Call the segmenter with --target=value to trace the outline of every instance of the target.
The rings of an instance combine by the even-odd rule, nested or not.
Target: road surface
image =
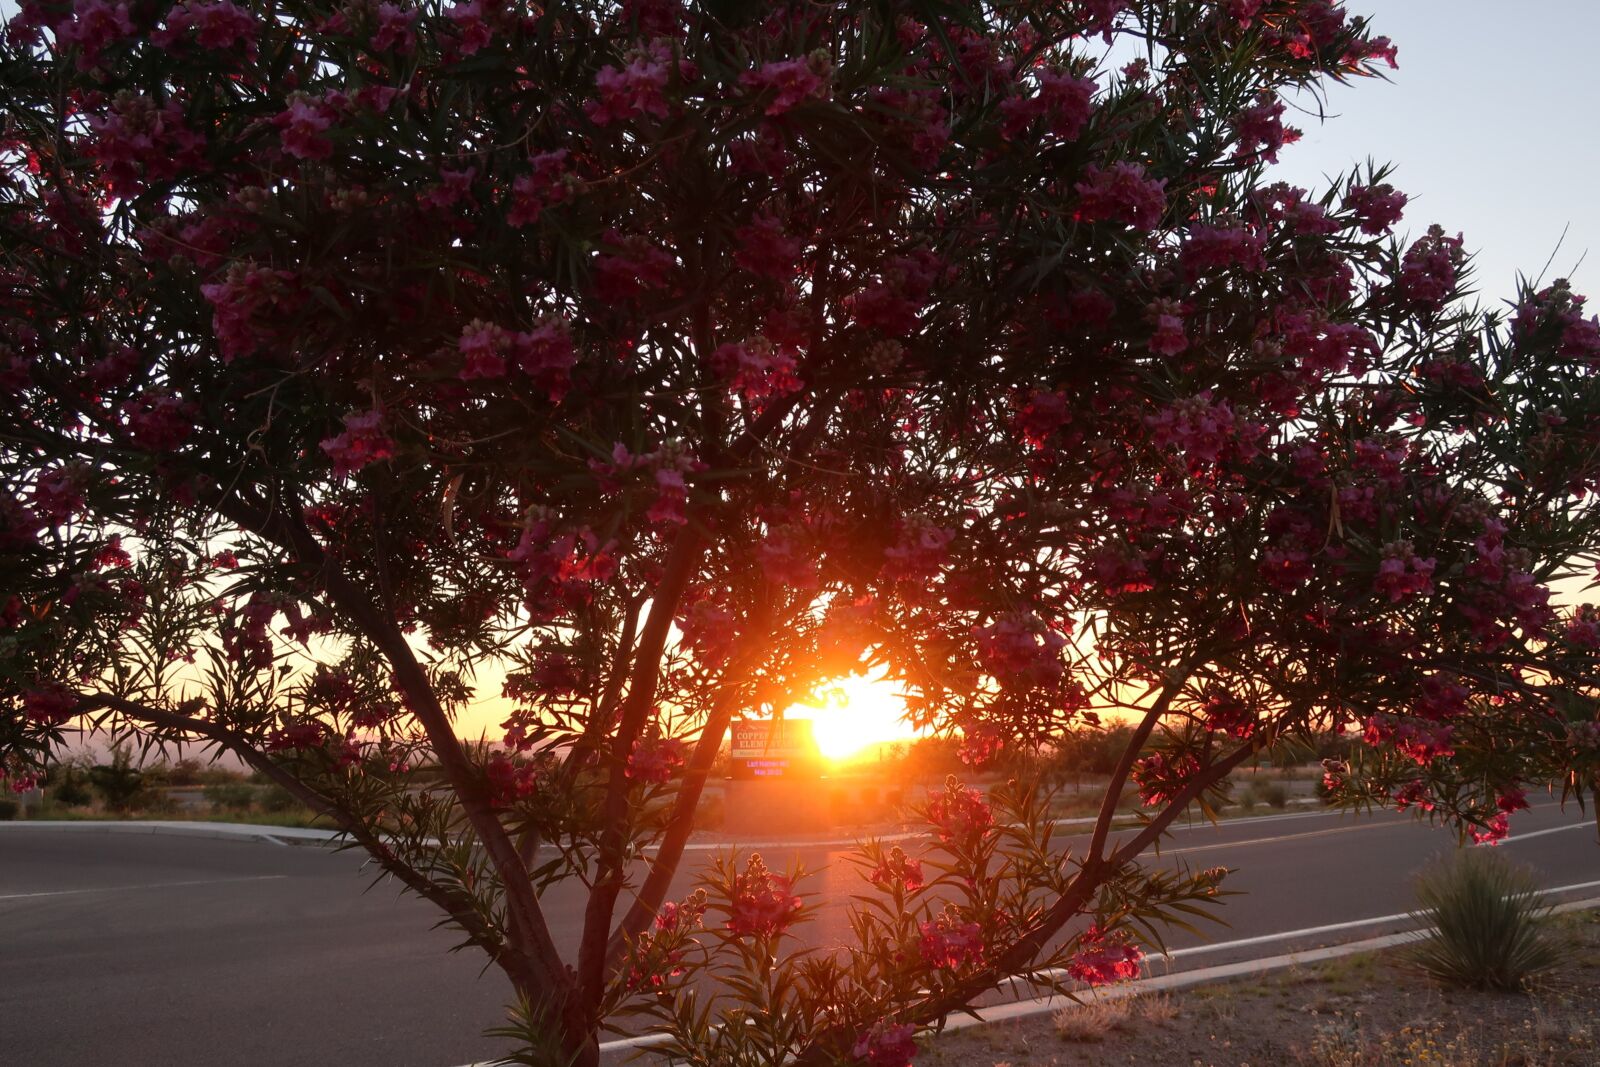
[[[449,1067],[489,1059],[502,1047],[480,1033],[501,1021],[509,986],[471,950],[453,954],[449,931],[431,930],[432,907],[397,892],[393,882],[373,883],[358,853],[248,841],[36,829],[13,823],[0,828],[0,1061],[19,1067],[51,1067],[99,1062],[170,1067]],[[1453,847],[1453,835],[1391,814],[1360,818],[1314,811],[1182,830],[1170,841],[1166,861],[1237,868],[1227,885],[1249,895],[1229,899],[1208,946],[1180,933],[1169,944],[1181,951],[1170,967],[1203,966],[1391,932],[1407,925],[1404,920],[1354,926],[1343,925],[1408,911],[1412,877],[1430,858]],[[1546,887],[1573,886],[1565,898],[1600,896],[1600,851],[1592,818],[1548,804],[1516,816],[1505,853],[1533,867]],[[824,902],[814,934],[825,942],[842,928],[842,911],[829,905],[855,891],[860,877],[839,850],[813,846],[763,850],[776,869],[796,855],[817,874],[810,884]],[[571,889],[555,889],[542,901],[564,951],[572,952],[581,920],[581,900]],[[1328,925],[1339,929],[1288,937],[1273,936]]]

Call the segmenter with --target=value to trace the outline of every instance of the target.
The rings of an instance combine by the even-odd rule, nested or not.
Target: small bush
[[[204,788],[203,794],[206,800],[216,809],[240,811],[249,809],[256,800],[257,790],[254,786],[239,782],[228,782],[209,785]]]
[[[1078,1043],[1095,1043],[1103,1041],[1114,1031],[1129,1029],[1132,1021],[1133,1005],[1131,998],[1091,999],[1061,1007],[1053,1015],[1054,1029],[1063,1041]]]
[[[260,791],[256,799],[263,811],[276,814],[302,807],[301,801],[292,793],[281,785],[274,783]],[[236,788],[249,789],[248,785]]]
[[[1523,989],[1530,978],[1561,963],[1566,955],[1561,944],[1549,934],[1546,923],[1551,908],[1540,903],[1537,885],[1529,872],[1513,865],[1499,853],[1480,848],[1462,851],[1452,860],[1428,871],[1419,879],[1417,896],[1422,908],[1415,916],[1436,929],[1407,953],[1411,962],[1440,982],[1468,988],[1508,991]]]
[[[49,787],[47,794],[55,803],[67,808],[88,806],[93,800],[93,793],[90,789],[85,775],[77,770],[69,770],[60,774]]]
[[[20,802],[10,797],[0,797],[0,821],[9,821],[15,819],[20,809]]]
[[[1256,792],[1262,801],[1274,809],[1282,809],[1286,807],[1288,799],[1287,791],[1284,786],[1276,782],[1265,782],[1256,784]]]
[[[96,765],[87,771],[88,780],[109,811],[124,812],[141,808],[147,798],[146,787],[142,771],[132,765],[132,755],[125,746],[119,745],[112,750],[112,763]]]

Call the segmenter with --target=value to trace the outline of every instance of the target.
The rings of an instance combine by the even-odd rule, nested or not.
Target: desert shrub
[[[90,788],[86,772],[82,769],[69,765],[58,768],[52,775],[48,785],[48,796],[56,803],[64,807],[83,807],[92,803],[94,795]]]
[[[1255,796],[1272,808],[1281,809],[1286,807],[1288,799],[1287,791],[1284,786],[1276,782],[1259,782],[1254,784],[1253,791]]]
[[[1422,874],[1416,893],[1422,909],[1415,914],[1434,930],[1408,952],[1409,960],[1439,982],[1464,987],[1507,991],[1524,989],[1529,979],[1562,963],[1565,953],[1560,943],[1548,931],[1549,906],[1541,903],[1536,881],[1528,870],[1514,865],[1499,853],[1480,848],[1466,851]]]
[[[275,814],[293,810],[303,806],[300,800],[292,793],[282,786],[275,783],[257,792],[255,799],[263,811]],[[232,786],[225,788],[250,789],[250,786]]]
[[[143,772],[132,765],[132,756],[125,747],[119,746],[112,751],[112,761],[108,764],[99,764],[89,769],[87,776],[89,782],[108,810],[115,812],[125,812],[142,806],[146,796],[146,785]]]
[[[205,786],[203,793],[205,798],[215,809],[241,811],[250,808],[257,798],[258,792],[256,787],[242,782],[225,782]]]

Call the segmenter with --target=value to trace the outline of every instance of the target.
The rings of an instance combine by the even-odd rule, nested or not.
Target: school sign
[[[739,781],[808,778],[817,778],[821,772],[821,759],[815,741],[811,719],[785,719],[780,720],[760,719],[735,720],[731,726],[731,756],[732,777]]]

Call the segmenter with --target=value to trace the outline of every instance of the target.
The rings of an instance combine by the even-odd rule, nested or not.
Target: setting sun
[[[814,735],[819,751],[825,758],[835,760],[845,759],[877,744],[912,740],[919,733],[904,720],[905,702],[895,685],[879,670],[870,675],[850,675],[819,687],[816,701],[796,705],[787,712],[788,716],[810,718],[814,724]]]

